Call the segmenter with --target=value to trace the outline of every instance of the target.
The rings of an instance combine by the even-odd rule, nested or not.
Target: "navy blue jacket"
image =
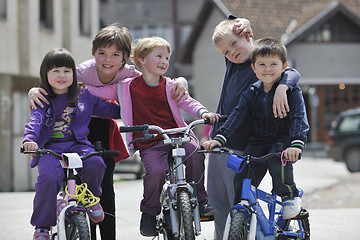
[[[237,64],[233,63],[226,58],[225,57],[226,69],[222,89],[218,106],[216,112],[223,115],[230,115],[232,111],[237,105],[239,101],[241,94],[250,87],[250,85],[254,83],[258,80],[256,76],[251,67],[251,61],[249,60],[241,64]],[[251,129],[251,122],[245,123],[243,128],[237,129],[227,141],[226,146],[235,149],[240,150],[244,150],[247,145],[249,136]],[[291,68],[287,68],[283,74],[280,84],[286,84],[290,90],[297,84],[300,78],[300,74],[296,70]],[[223,123],[217,123],[213,125],[210,135],[213,140],[218,130]]]
[[[226,140],[232,137],[240,129],[244,128],[249,121],[252,125],[251,136],[256,138],[277,139],[286,136],[290,136],[293,146],[300,141],[306,144],[309,127],[307,118],[305,104],[301,90],[296,84],[293,89],[287,91],[288,102],[290,110],[286,118],[275,118],[272,111],[273,100],[276,88],[279,84],[279,82],[275,83],[270,91],[266,92],[263,91],[261,81],[257,81],[241,95],[240,100],[225,123],[220,128],[217,133],[218,134],[223,136]]]

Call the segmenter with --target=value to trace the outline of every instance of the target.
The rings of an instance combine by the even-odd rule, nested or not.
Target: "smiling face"
[[[96,64],[96,68],[99,79],[103,84],[109,83],[114,79],[117,73],[123,65],[124,58],[123,56],[123,52],[118,50],[116,46],[117,45],[112,44],[112,45],[104,47],[99,47],[95,52],[93,55],[95,59]]]
[[[251,66],[257,77],[257,78],[263,82],[264,90],[265,91],[269,91],[274,83],[278,81],[285,70],[287,66],[286,62],[283,64],[280,58],[280,56],[276,55],[267,55],[263,56],[257,56],[254,64],[251,64]]]
[[[50,69],[47,74],[48,81],[52,89],[55,94],[62,94],[67,93],[70,86],[72,85],[73,81],[73,71],[71,68],[65,67],[55,67],[51,69]]]
[[[233,33],[228,33],[223,36],[221,40],[215,44],[215,48],[222,54],[230,61],[234,63],[243,63],[249,59],[251,52],[251,48],[252,46],[250,42],[245,38],[247,37],[239,37]]]
[[[139,60],[143,74],[153,75],[152,76],[151,78],[159,78],[159,76],[165,74],[169,67],[170,55],[168,48],[164,47],[156,47],[144,58]]]

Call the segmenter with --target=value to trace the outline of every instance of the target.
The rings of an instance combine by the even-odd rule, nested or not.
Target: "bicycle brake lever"
[[[155,137],[155,134],[152,134],[146,133],[145,132],[144,137],[138,138],[133,140],[129,142],[129,146],[130,145],[136,142],[141,140],[146,141],[148,141]]]

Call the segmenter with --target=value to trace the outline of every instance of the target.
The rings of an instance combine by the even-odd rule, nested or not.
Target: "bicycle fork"
[[[200,235],[201,230],[200,221],[200,215],[198,203],[195,189],[186,182],[185,177],[184,171],[183,158],[185,155],[185,148],[174,148],[172,151],[172,155],[174,159],[176,170],[175,179],[176,177],[176,183],[171,183],[167,188],[167,195],[169,196],[167,200],[167,205],[169,206],[171,222],[172,232],[175,237],[179,237],[179,224],[176,211],[178,210],[177,201],[174,196],[180,189],[184,189],[188,192],[190,196],[190,200],[193,211],[193,216],[195,232],[196,236]]]
[[[66,222],[69,221],[69,217],[78,213],[81,212],[87,213],[86,212],[86,209],[82,207],[77,205],[77,201],[75,197],[72,197],[76,195],[75,194],[76,184],[76,180],[75,178],[76,170],[73,169],[73,171],[69,171],[69,175],[67,183],[68,189],[68,193],[67,195],[65,190],[63,194],[64,195],[62,201],[64,202],[68,201],[68,205],[64,207],[61,210],[61,207],[59,208],[60,212],[58,216],[57,229],[58,240],[66,239]],[[90,232],[90,221],[87,214],[86,213],[86,218],[88,223],[89,230]]]

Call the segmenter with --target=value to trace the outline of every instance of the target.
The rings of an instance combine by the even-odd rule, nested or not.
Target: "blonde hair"
[[[152,37],[142,38],[137,40],[133,51],[133,55],[130,57],[133,62],[138,68],[141,66],[139,61],[137,60],[140,58],[144,58],[148,56],[153,50],[154,48],[159,47],[163,47],[167,48],[168,51],[171,56],[171,47],[168,41],[167,41],[163,38],[155,36]]]
[[[215,45],[221,41],[225,35],[230,34],[234,34],[232,28],[233,30],[233,27],[236,22],[235,20],[226,19],[219,23],[215,28],[213,33],[212,40],[214,44]]]

